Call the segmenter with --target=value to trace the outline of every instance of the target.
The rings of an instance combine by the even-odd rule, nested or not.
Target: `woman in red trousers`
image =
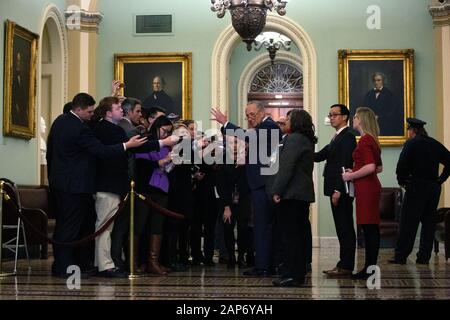
[[[355,187],[356,209],[356,221],[362,228],[365,241],[365,264],[363,269],[351,277],[355,279],[366,279],[371,275],[367,273],[367,267],[377,265],[378,254],[380,243],[380,235],[379,231],[380,215],[379,205],[381,190],[381,185],[376,174],[382,171],[381,151],[378,139],[379,131],[379,126],[375,114],[371,109],[364,107],[359,107],[353,119],[353,128],[359,132],[361,137],[356,148],[353,153],[354,166],[352,170],[348,170],[342,175],[344,181],[353,181]]]

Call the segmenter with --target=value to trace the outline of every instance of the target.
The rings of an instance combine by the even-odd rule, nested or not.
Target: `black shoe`
[[[170,264],[170,268],[172,272],[184,272],[188,270],[189,268],[187,264],[181,263]]]
[[[194,257],[192,258],[191,265],[196,266],[201,264],[205,264],[206,260],[204,256],[202,255],[199,257]]]
[[[278,276],[281,275],[280,270],[280,268],[278,267],[274,267],[269,270],[269,274],[272,275]]]
[[[363,270],[359,272],[352,275],[351,278],[357,280],[366,280],[372,275],[366,272],[368,271],[365,269],[364,269]]]
[[[389,262],[387,263],[391,264],[406,265],[406,260],[403,260],[394,258],[387,261]]]
[[[234,269],[236,264],[236,260],[235,256],[231,255],[227,260],[227,269]]]
[[[52,276],[57,277],[63,279],[67,279],[72,276],[74,275],[70,273],[69,274],[65,273],[52,273]],[[79,278],[85,280],[90,278],[90,275],[85,273],[81,273]]]
[[[269,271],[268,270],[260,269],[250,269],[252,270],[245,271],[244,270],[243,275],[247,276],[260,277],[268,277],[271,275]]]
[[[99,270],[98,272],[98,267],[91,267],[91,268],[84,270],[82,270],[82,273],[84,273],[90,276],[94,276],[98,274]]]
[[[206,266],[210,266],[211,267],[215,266],[215,264],[212,259],[206,259],[203,264]]]
[[[99,277],[112,278],[128,278],[128,275],[125,273],[115,268],[111,268],[97,273],[98,278]]]
[[[305,281],[304,279],[296,280],[298,279],[288,278],[279,278],[281,279],[276,279],[272,281],[273,285],[279,287],[299,287],[305,283]]]
[[[228,260],[229,261],[227,258],[219,257],[219,261],[218,259],[219,264],[228,264]]]
[[[416,264],[424,265],[428,265],[429,263],[429,261],[427,260],[421,259],[417,259],[416,262]]]

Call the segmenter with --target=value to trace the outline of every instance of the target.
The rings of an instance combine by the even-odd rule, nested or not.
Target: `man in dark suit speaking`
[[[266,116],[264,106],[258,102],[249,102],[246,107],[245,111],[250,127],[254,128],[256,140],[249,139],[249,153],[246,169],[247,180],[251,190],[251,197],[254,214],[254,241],[256,257],[255,258],[255,268],[244,273],[244,275],[259,276],[266,276],[270,274],[271,263],[272,253],[272,236],[273,206],[270,199],[265,190],[266,180],[267,177],[263,171],[270,163],[264,163],[262,157],[270,156],[281,139],[281,132],[278,126],[270,117]],[[227,116],[218,109],[213,108],[211,112],[214,118],[212,119],[222,124],[226,134],[241,129],[228,121]],[[276,145],[273,145],[271,139],[273,135],[277,136]],[[261,139],[266,139],[266,144],[260,143]],[[256,160],[252,162],[252,157]]]
[[[47,154],[49,184],[55,204],[56,218],[56,223],[54,235],[54,240],[65,243],[75,241],[82,237],[86,220],[93,219],[88,216],[93,214],[93,200],[92,196],[95,192],[95,174],[96,158],[106,159],[123,155],[126,150],[140,146],[146,143],[146,139],[135,136],[127,141],[108,146],[103,145],[94,135],[92,131],[85,123],[93,117],[95,101],[91,96],[85,93],[79,93],[73,98],[71,111],[61,115],[53,122],[48,139]],[[69,246],[62,246],[54,245],[54,252],[55,261],[52,270],[54,275],[66,277],[67,268],[72,265],[80,266],[82,272],[90,267],[89,254],[85,252],[86,248],[82,249]],[[149,141],[153,150],[159,150],[160,145],[171,144],[169,140]]]
[[[323,272],[330,277],[351,277],[355,262],[356,238],[353,219],[353,198],[349,196],[346,192],[342,176],[342,167],[349,168],[353,167],[352,153],[356,146],[356,138],[347,125],[350,113],[346,105],[336,104],[331,106],[330,111],[328,116],[332,127],[336,130],[336,132],[330,143],[316,153],[314,158],[315,162],[327,161],[323,172],[324,180],[324,194],[330,198],[331,207],[336,230],[340,246],[340,259],[335,268]]]
[[[392,91],[385,87],[386,78],[384,74],[376,72],[373,76],[374,89],[371,90],[365,95],[363,105],[372,109],[377,116],[378,121],[380,128],[380,135],[385,136],[403,136],[403,126],[404,122],[403,115],[403,108],[402,104]]]

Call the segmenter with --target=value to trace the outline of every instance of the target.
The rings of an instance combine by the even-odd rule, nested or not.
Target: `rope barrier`
[[[6,192],[4,197],[7,202],[10,201],[14,206],[18,215],[24,222],[27,225],[36,233],[40,236],[44,238],[49,242],[55,245],[62,246],[78,246],[93,240],[98,236],[104,232],[113,222],[118,215],[122,212],[128,200],[129,195],[128,193],[118,206],[116,213],[109,218],[99,229],[92,234],[87,236],[84,238],[75,241],[69,242],[61,242],[50,238],[35,227],[21,211],[21,210],[16,202],[8,196]]]
[[[30,222],[27,217],[23,215],[19,206],[7,193],[4,189],[3,191],[4,195],[2,195],[7,202],[10,201],[14,205],[17,214],[24,222],[27,225],[37,234],[45,239],[49,242],[55,245],[62,246],[79,246],[83,244],[93,240],[98,236],[104,232],[114,221],[118,215],[122,212],[125,206],[129,199],[130,193],[128,193],[120,203],[117,210],[115,214],[110,217],[99,229],[92,234],[83,238],[82,239],[70,242],[62,242],[49,238],[46,234],[42,233],[39,229]],[[150,199],[142,195],[132,191],[138,198],[159,214],[165,215],[174,218],[178,219],[182,219],[186,218],[183,215],[176,213],[161,206]]]
[[[174,212],[163,207],[158,204],[150,199],[140,194],[136,193],[135,193],[139,199],[145,203],[153,209],[158,213],[164,215],[174,218],[179,219],[185,219],[185,216]]]

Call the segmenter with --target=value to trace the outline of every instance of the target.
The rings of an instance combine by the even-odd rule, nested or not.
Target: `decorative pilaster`
[[[66,25],[69,30],[79,30],[85,32],[94,32],[98,33],[100,24],[104,16],[101,12],[89,12],[83,9],[81,9],[75,6],[70,6],[65,12],[66,21]]]
[[[97,79],[96,75],[97,51],[97,46],[99,27],[104,15],[91,7],[89,11],[81,7],[82,1],[71,1],[65,12],[66,23],[66,27],[68,31],[69,57],[69,83],[68,88],[69,100],[76,94],[80,92],[86,92],[93,96],[97,101],[100,97],[96,96]]]
[[[450,2],[447,0],[433,0],[428,9],[433,19],[435,50],[436,95],[436,108],[437,138],[450,150],[450,128],[446,122],[447,119],[450,119]],[[440,206],[450,207],[450,182],[446,182],[444,186],[441,197]]]
[[[433,23],[434,27],[445,26],[449,26],[450,24],[450,3],[448,0],[444,0],[438,1],[439,0],[435,0],[431,2],[433,3],[429,6],[429,11],[431,15],[433,18]]]

